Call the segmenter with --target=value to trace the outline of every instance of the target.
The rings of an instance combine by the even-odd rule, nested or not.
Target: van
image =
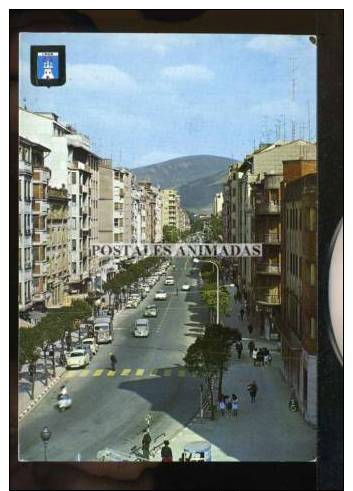
[[[135,337],[148,337],[149,333],[149,320],[147,319],[137,319],[135,322],[134,328],[134,332],[133,332]]]
[[[112,324],[111,319],[110,317],[102,317],[104,316],[95,318],[94,323],[94,333],[98,344],[101,343],[107,343],[112,342],[113,338],[113,328]]]

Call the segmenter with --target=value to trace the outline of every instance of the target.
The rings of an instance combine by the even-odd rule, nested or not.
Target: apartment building
[[[144,202],[145,212],[146,236],[145,238],[147,243],[154,243],[161,242],[162,238],[162,213],[161,200],[160,196],[159,189],[152,185],[150,181],[142,181],[138,183],[142,190],[142,197]]]
[[[179,228],[179,216],[180,200],[180,196],[175,189],[161,189],[160,193],[162,204],[162,228],[167,225]]]
[[[32,307],[33,303],[42,300],[41,294],[44,290],[46,282],[46,264],[45,247],[46,243],[47,183],[51,173],[44,165],[44,158],[51,152],[47,147],[40,145],[20,136],[19,141],[19,245],[18,253],[19,267],[18,289],[19,311],[25,311]],[[43,244],[38,241],[41,237]]]
[[[191,225],[190,218],[188,214],[185,209],[181,208],[180,207],[179,214],[179,227],[180,231],[185,232],[190,230],[191,229]]]
[[[47,279],[47,300],[46,307],[51,308],[61,307],[68,304],[68,285],[70,273],[69,266],[69,201],[68,192],[66,188],[57,189],[49,186],[47,193],[48,206],[47,225],[48,243],[47,241],[46,253],[48,262]]]
[[[50,149],[50,153],[46,159],[46,165],[51,170],[50,186],[60,189],[63,184],[68,191],[69,201],[69,236],[70,274],[69,283],[71,292],[85,292],[89,289],[95,288],[96,278],[99,271],[99,258],[90,256],[90,245],[98,240],[98,208],[99,186],[98,169],[100,158],[91,151],[91,145],[88,137],[79,133],[71,126],[60,121],[55,113],[33,112],[20,108],[19,115],[19,124],[20,134],[26,138]]]
[[[316,425],[317,421],[317,272],[317,208],[318,204],[317,187],[316,160],[300,160],[284,162],[284,171],[282,187],[282,269],[281,280],[282,284],[281,337],[284,376],[295,391],[300,407],[305,419],[310,423]]]
[[[145,204],[143,196],[143,190],[137,183],[135,177],[132,182],[131,199],[131,203],[132,217],[131,221],[132,225],[132,232],[131,243],[141,243],[146,241],[145,230],[143,235],[142,228],[142,216],[146,216],[145,208]]]
[[[216,193],[216,194],[213,201],[212,212],[214,216],[221,216],[222,214],[222,209],[224,200],[222,191],[218,193]]]

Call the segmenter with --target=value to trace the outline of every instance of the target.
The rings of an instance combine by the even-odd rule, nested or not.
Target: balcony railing
[[[256,293],[256,302],[263,305],[280,305],[281,303],[281,299],[280,294],[268,294],[263,292],[260,292]]]
[[[34,264],[33,271],[33,275],[40,275],[38,276],[46,275],[48,272],[48,263],[46,262],[37,262]]]
[[[258,262],[256,268],[257,273],[262,274],[270,274],[277,275],[281,273],[281,268],[280,264],[276,264],[266,263]]]
[[[280,204],[276,203],[267,202],[263,203],[256,204],[255,211],[256,214],[279,214],[281,209]]]
[[[49,208],[48,202],[40,200],[35,200],[34,204],[33,205],[33,212],[40,213],[41,215],[45,215],[48,214]]]
[[[37,231],[32,234],[32,240],[33,244],[43,244],[47,243],[48,239],[48,235],[47,231]]]
[[[263,234],[258,234],[256,238],[256,241],[260,243],[269,244],[280,244],[281,242],[281,235],[278,233],[267,233]]]

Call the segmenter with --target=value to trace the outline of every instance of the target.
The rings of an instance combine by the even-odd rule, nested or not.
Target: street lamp
[[[212,264],[216,266],[217,275],[216,292],[216,324],[219,325],[219,266],[215,261],[207,260],[201,260],[197,258],[194,258],[193,262],[196,263],[203,262]]]
[[[48,427],[46,426],[44,426],[40,433],[41,438],[43,442],[44,448],[44,461],[47,461],[47,449],[48,443],[50,439],[52,434]]]

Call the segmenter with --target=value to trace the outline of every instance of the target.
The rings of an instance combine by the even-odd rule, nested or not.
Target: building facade
[[[281,340],[284,376],[296,393],[300,408],[306,420],[315,426],[317,422],[317,246],[317,178],[315,161],[296,160],[284,162],[284,180],[282,184],[283,193],[282,216],[283,229],[282,236],[282,292],[283,299],[281,313]]]
[[[48,197],[48,207],[47,226],[48,240],[46,253],[48,261],[47,288],[47,308],[66,306],[68,302],[68,288],[70,272],[69,265],[69,203],[68,192],[66,188],[57,189],[49,186],[47,195]]]
[[[216,193],[216,194],[213,201],[212,211],[213,215],[217,216],[221,216],[222,214],[222,209],[224,200],[222,191],[218,193]]]

